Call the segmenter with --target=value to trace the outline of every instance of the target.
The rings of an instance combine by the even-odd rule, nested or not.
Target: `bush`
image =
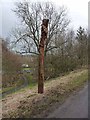
[[[21,62],[18,55],[10,51],[7,47],[7,45],[5,41],[2,41],[2,69],[3,73],[2,78],[2,86],[4,87],[8,87],[13,86],[18,83],[19,83],[23,82],[20,80],[20,76],[18,72],[21,70]]]

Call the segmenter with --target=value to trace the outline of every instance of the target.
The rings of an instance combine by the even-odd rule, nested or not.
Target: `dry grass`
[[[9,118],[23,118],[38,117],[42,117],[46,115],[50,110],[53,106],[53,104],[59,103],[61,104],[71,92],[80,86],[86,81],[88,77],[87,72],[87,70],[76,70],[78,71],[74,71],[67,75],[62,77],[59,77],[53,80],[45,82],[45,90],[44,94],[38,94],[37,91],[37,86],[35,86],[32,90],[28,89],[24,89],[24,90],[14,94],[10,95],[3,99],[3,117]]]

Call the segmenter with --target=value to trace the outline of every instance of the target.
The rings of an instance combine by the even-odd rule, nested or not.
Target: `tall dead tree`
[[[48,30],[48,24],[49,20],[47,19],[43,19],[42,23],[41,34],[41,38],[39,46],[39,72],[38,85],[38,93],[43,93],[44,91],[44,50],[46,42]]]

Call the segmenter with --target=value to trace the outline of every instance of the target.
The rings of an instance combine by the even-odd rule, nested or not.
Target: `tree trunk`
[[[48,24],[49,20],[47,19],[43,19],[42,23],[41,34],[41,38],[39,46],[39,68],[38,73],[39,71],[38,82],[38,93],[43,93],[44,91],[44,49],[47,37],[48,29]]]

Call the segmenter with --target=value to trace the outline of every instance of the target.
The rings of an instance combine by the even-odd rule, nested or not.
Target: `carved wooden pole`
[[[43,19],[42,23],[41,32],[41,38],[39,46],[39,72],[38,85],[38,93],[43,93],[44,91],[44,49],[47,37],[48,29],[48,24],[49,20],[47,19]]]

